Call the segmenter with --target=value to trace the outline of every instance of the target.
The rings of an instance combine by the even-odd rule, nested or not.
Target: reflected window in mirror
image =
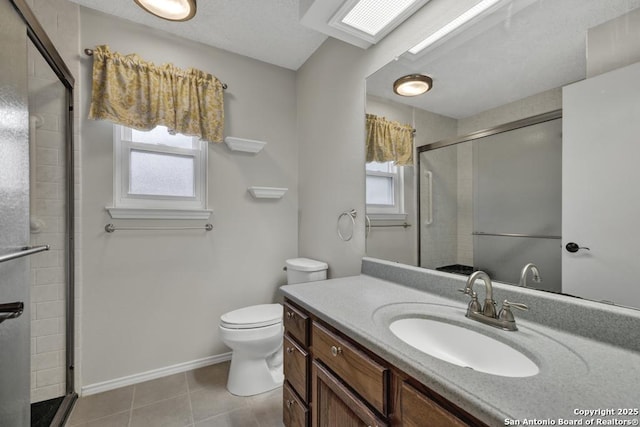
[[[367,214],[371,217],[390,215],[405,215],[404,206],[403,189],[404,183],[402,166],[396,166],[392,160],[387,162],[370,162],[366,163],[366,194]]]

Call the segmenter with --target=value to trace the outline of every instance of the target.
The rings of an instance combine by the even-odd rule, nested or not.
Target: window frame
[[[387,177],[392,179],[394,205],[370,204],[365,199],[367,215],[373,220],[404,220],[407,216],[404,206],[404,167],[395,165],[395,172],[389,172],[375,171],[367,169],[367,164],[372,162],[368,162],[365,166],[365,183],[368,176]]]
[[[192,137],[193,144],[191,148],[174,147],[163,144],[152,144],[133,141],[131,128],[121,125],[113,124],[114,141],[113,190],[113,207],[106,207],[112,218],[135,219],[149,218],[154,219],[208,219],[211,213],[207,208],[207,196],[208,190],[207,179],[208,149],[207,142],[201,140],[196,137]],[[129,189],[131,166],[131,155],[133,151],[148,153],[155,153],[168,155],[189,157],[194,159],[194,196],[147,195],[130,193]]]

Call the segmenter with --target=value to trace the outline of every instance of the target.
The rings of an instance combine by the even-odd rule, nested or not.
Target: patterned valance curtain
[[[216,77],[196,69],[182,70],[169,63],[159,66],[144,61],[135,54],[125,55],[110,51],[109,46],[103,45],[94,49],[92,97],[89,118],[110,120],[116,123],[141,130],[149,130],[159,125],[168,127],[169,131],[197,137],[210,142],[222,142],[224,121],[223,85]]]
[[[398,166],[408,166],[413,165],[413,129],[411,126],[394,121],[390,121],[385,118],[370,114],[366,114],[366,162],[384,162],[393,161]]]

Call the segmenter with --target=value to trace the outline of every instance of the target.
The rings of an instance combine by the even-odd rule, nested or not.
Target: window
[[[367,214],[374,219],[397,219],[406,217],[404,211],[403,186],[403,167],[395,165],[393,161],[380,163],[376,162],[366,163],[366,194]]]
[[[159,126],[149,131],[141,131],[114,124],[114,207],[108,208],[112,217],[117,218],[199,219],[207,219],[211,213],[206,208],[206,193],[207,147],[206,142],[194,137],[169,133],[167,127]]]

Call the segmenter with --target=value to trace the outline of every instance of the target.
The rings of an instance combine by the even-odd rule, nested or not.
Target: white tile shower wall
[[[58,105],[54,108],[41,98],[30,104],[31,114],[37,113],[43,120],[36,133],[37,147],[36,153],[35,214],[45,223],[41,233],[32,234],[32,244],[51,244],[53,249],[33,257],[31,261],[32,271],[32,376],[31,401],[36,402],[65,394],[65,337],[66,323],[64,314],[66,293],[64,283],[65,274],[64,237],[65,230],[64,149],[65,118],[60,115],[64,110]],[[79,71],[79,8],[76,4],[63,0],[26,0],[73,75],[77,78]],[[47,64],[34,49],[30,47],[28,69],[31,87],[36,91],[46,91],[60,85]],[[74,112],[74,132],[75,146],[74,159],[76,216],[75,227],[75,241],[79,242],[80,211],[78,201],[82,195],[79,181],[80,171],[79,116],[77,108]],[[75,256],[76,260],[75,282],[76,286],[76,325],[75,344],[76,362],[74,368],[77,383],[81,372],[79,360],[80,344],[79,336],[80,318],[81,274],[79,245],[76,244]],[[78,90],[74,94],[74,105],[78,104]]]
[[[37,50],[29,43],[28,55],[29,67],[29,105],[31,118],[39,117],[39,125],[31,127],[32,135],[29,143],[35,146],[35,164],[31,163],[30,167],[35,169],[35,182],[31,182],[31,221],[42,221],[43,227],[38,230],[32,230],[31,244],[51,244],[51,250],[31,257],[32,278],[31,289],[31,299],[33,318],[30,332],[35,341],[35,347],[32,357],[31,368],[32,372],[31,401],[36,402],[63,395],[65,391],[64,360],[65,330],[64,326],[65,310],[65,249],[64,245],[65,229],[63,221],[65,217],[65,193],[59,189],[64,184],[64,134],[60,122],[64,120],[65,102],[64,88]]]

